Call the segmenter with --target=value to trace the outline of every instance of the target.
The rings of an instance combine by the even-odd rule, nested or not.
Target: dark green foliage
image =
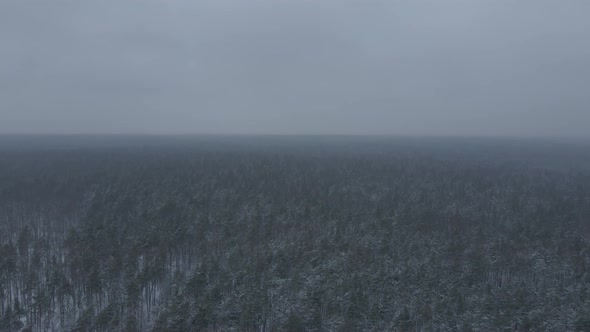
[[[283,330],[283,331],[288,332],[305,332],[304,322],[302,320],[296,313],[291,313],[288,318],[284,325]]]
[[[24,325],[19,319],[20,315],[13,311],[11,307],[9,306],[5,308],[3,315],[0,320],[0,332],[8,332],[17,331],[21,329]]]
[[[108,146],[97,144],[81,148],[0,150],[0,331],[15,331],[25,319],[37,331],[378,331],[512,331],[588,331],[590,300],[590,146],[570,144],[557,148],[530,141],[512,148],[511,142],[450,140],[446,141],[375,139],[297,139],[267,140],[247,138],[240,140],[199,140]]]
[[[587,332],[590,331],[590,317],[586,318],[581,318],[576,322],[575,327],[575,331],[583,332]]]
[[[83,332],[90,331],[95,328],[94,327],[94,311],[92,307],[85,309],[80,315],[80,316],[75,324],[75,326],[72,330],[72,332]]]
[[[98,314],[96,320],[96,325],[97,329],[101,330],[105,330],[114,329],[120,325],[120,313],[118,310],[118,303],[111,303]]]

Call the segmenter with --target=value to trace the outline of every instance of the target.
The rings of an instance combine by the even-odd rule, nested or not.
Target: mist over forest
[[[69,0],[0,0],[0,332],[538,332],[590,332],[590,1],[584,0]]]
[[[3,136],[0,140],[0,331],[200,331],[590,331],[590,143],[554,140],[323,136],[20,136]]]

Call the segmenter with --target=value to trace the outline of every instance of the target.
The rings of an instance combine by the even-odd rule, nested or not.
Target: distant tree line
[[[466,145],[452,149],[421,142],[414,146],[367,142],[353,146],[331,143],[314,147],[299,143],[276,147],[263,146],[189,145],[64,149],[3,150],[0,159],[0,332],[18,331],[27,323],[36,331],[482,331],[590,331],[590,170],[576,158],[552,160],[550,150],[537,159],[518,157],[495,147],[489,156]],[[578,151],[587,154],[589,149],[583,146]]]

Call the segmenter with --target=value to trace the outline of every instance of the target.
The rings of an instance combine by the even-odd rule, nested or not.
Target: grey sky
[[[428,0],[361,0],[98,0],[94,1],[64,0],[1,0],[0,5],[0,133],[247,133],[515,135],[588,136],[590,125],[590,0]]]

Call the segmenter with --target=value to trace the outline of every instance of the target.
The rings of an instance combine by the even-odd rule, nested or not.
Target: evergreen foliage
[[[478,142],[395,139],[221,139],[202,139],[126,144],[85,143],[75,147],[63,145],[14,148],[3,146],[0,155],[0,332],[16,331],[29,323],[35,331],[510,331],[590,331],[590,146],[572,143],[557,145],[529,142],[482,141]]]

